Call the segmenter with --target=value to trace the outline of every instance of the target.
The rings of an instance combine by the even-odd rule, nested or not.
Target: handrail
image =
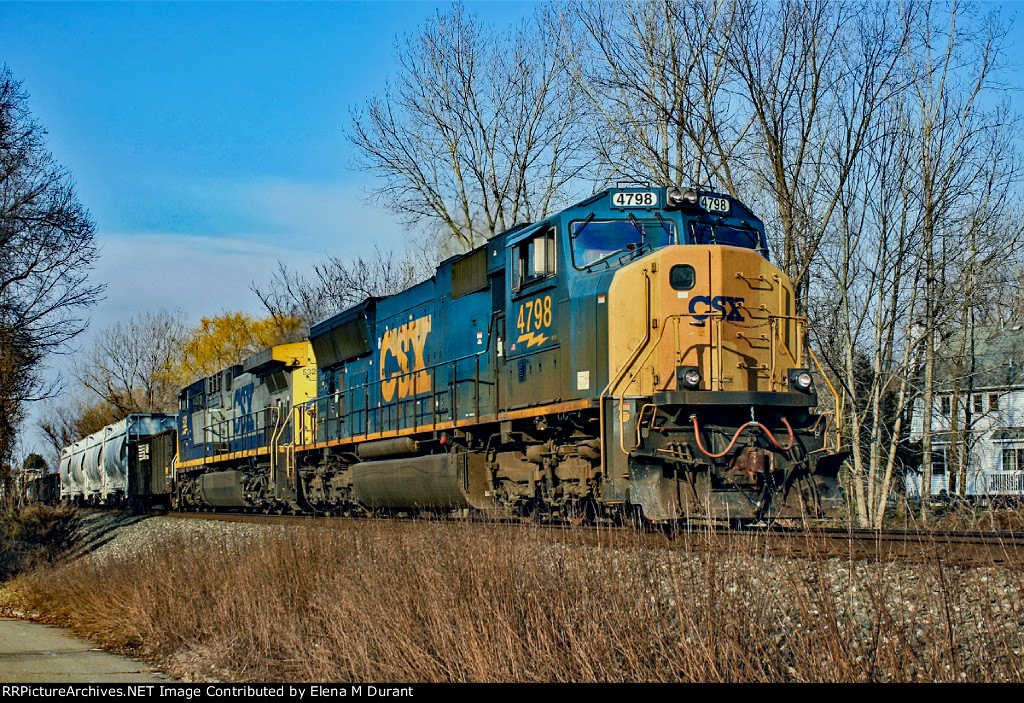
[[[836,444],[837,448],[842,446],[841,438],[842,426],[841,422],[840,403],[839,395],[835,388],[824,371],[819,361],[811,348],[807,344],[808,352],[822,376],[834,397],[834,417],[836,433]]]
[[[453,422],[458,422],[458,390],[461,384],[474,383],[473,417],[480,417],[480,387],[484,385],[496,386],[494,382],[480,379],[480,359],[490,352],[490,345],[475,353],[433,364],[419,369],[411,370],[383,379],[374,379],[328,394],[322,395],[295,405],[294,408],[307,408],[312,402],[318,419],[312,428],[307,428],[307,416],[302,414],[301,432],[304,438],[307,431],[312,432],[313,443],[316,443],[316,425],[321,417],[321,407],[332,400],[338,403],[345,403],[345,413],[331,417],[324,417],[324,422],[351,425],[356,415],[363,415],[363,435],[370,434],[370,415],[376,411],[378,429],[384,429],[380,411],[388,411],[397,428],[408,415],[402,409],[412,403],[412,427],[436,428],[439,420],[437,410],[439,397],[448,394],[452,397],[448,414]],[[412,392],[406,398],[399,398],[375,408],[369,408],[370,390],[387,382],[400,381],[411,376]],[[438,371],[451,367],[451,383],[439,392],[434,382]],[[425,372],[431,377],[430,390],[420,393],[417,387],[418,375]],[[417,405],[426,401],[430,402],[429,424],[420,425],[421,412]],[[459,364],[473,360],[472,374],[465,378],[459,378]],[[348,400],[359,391],[363,391],[363,407],[353,410]]]
[[[262,428],[258,428],[258,415],[274,410],[280,415],[280,410],[274,405],[237,416],[223,419],[208,423],[201,428],[203,452],[202,458],[215,458],[221,455],[233,453],[239,451],[259,450],[258,441],[260,435],[266,433],[269,426],[276,426],[278,419],[274,419],[272,423],[265,423]],[[234,428],[237,423],[251,417],[253,429],[238,433]],[[215,441],[227,443],[227,447],[223,452],[212,449]],[[231,449],[231,442],[242,442],[243,446],[236,449]],[[191,458],[187,461],[195,460]]]
[[[636,365],[641,367],[660,346],[668,329],[668,320],[673,319],[681,319],[685,317],[717,317],[715,328],[717,335],[713,334],[711,344],[713,353],[711,363],[712,367],[717,367],[718,373],[718,390],[722,390],[722,359],[723,355],[722,348],[721,323],[724,313],[715,313],[711,312],[698,314],[694,313],[676,313],[665,316],[661,323],[661,332],[658,337],[645,356]],[[631,451],[626,449],[624,445],[625,427],[625,420],[620,412],[619,418],[620,426],[620,450],[627,454]],[[628,383],[618,398],[620,406],[624,399]],[[714,343],[716,335],[718,342]]]
[[[276,457],[280,440],[287,425],[287,419],[291,414],[282,413],[280,405],[276,405],[272,407],[276,412],[276,417],[274,423],[274,430],[269,448],[270,462],[270,476],[274,476]],[[291,471],[289,466],[286,466],[286,476],[291,479]]]

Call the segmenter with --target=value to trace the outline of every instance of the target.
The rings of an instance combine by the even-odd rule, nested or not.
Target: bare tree
[[[879,475],[877,449],[884,443],[906,438],[901,426],[910,397],[909,386],[912,370],[904,365],[902,344],[908,339],[903,326],[909,326],[916,287],[914,283],[915,232],[904,216],[901,173],[909,145],[896,137],[900,123],[899,111],[885,105],[875,119],[873,144],[854,165],[834,221],[835,234],[820,247],[821,268],[816,275],[819,285],[811,287],[811,311],[816,345],[844,393],[840,416],[845,419],[844,438],[852,449],[850,491],[857,520],[865,527],[874,514],[870,495]],[[877,190],[888,194],[885,198],[864,198]]]
[[[90,284],[87,276],[97,255],[93,222],[76,197],[71,177],[45,149],[44,131],[28,112],[27,95],[5,66],[0,71],[0,463],[10,462],[16,433],[26,402],[49,394],[39,371],[42,361],[85,329],[84,311],[98,300],[104,287]]]
[[[963,15],[957,4],[942,9],[930,4],[905,6],[901,14],[886,19],[894,28],[901,23],[906,39],[899,57],[896,87],[875,109],[865,147],[851,165],[827,239],[819,247],[816,281],[811,286],[821,350],[844,391],[845,434],[853,451],[850,487],[859,524],[880,527],[890,490],[902,464],[910,460],[907,437],[912,423],[922,432],[924,486],[930,485],[933,449],[931,444],[939,341],[959,329],[959,345],[944,345],[945,382],[969,379],[972,361],[968,341],[975,316],[984,316],[993,289],[1014,257],[1022,233],[1010,196],[1020,184],[1016,156],[1009,140],[1013,119],[1002,105],[981,109],[996,85],[995,58],[999,51],[998,22]],[[962,425],[954,412],[950,431],[968,442],[969,413]],[[948,456],[961,466],[967,452],[954,449]]]
[[[50,466],[59,466],[60,455],[64,448],[116,421],[123,417],[116,408],[98,398],[87,398],[80,388],[76,391],[67,391],[55,398],[47,399],[39,416],[37,426],[45,443],[48,458]]]
[[[822,241],[834,230],[833,223],[853,170],[876,131],[873,126],[883,104],[902,89],[898,63],[908,39],[902,23],[894,20],[910,6],[875,5],[869,14],[857,3],[785,2],[775,9],[747,0],[737,9],[738,18],[728,50],[729,61],[743,86],[743,98],[754,122],[750,135],[752,144],[746,164],[762,185],[755,199],[762,202],[767,220],[776,234],[780,264],[794,282],[799,309],[804,307]]]
[[[632,0],[612,3],[585,1],[571,3],[566,7],[564,24],[572,30],[563,35],[562,47],[576,82],[585,99],[577,109],[588,121],[587,145],[597,155],[597,164],[606,172],[596,180],[628,179],[666,184],[716,183],[735,195],[746,179],[743,168],[737,169],[737,154],[742,152],[753,121],[735,97],[741,87],[726,58],[738,7],[735,0]]]
[[[399,42],[396,49],[402,69],[394,84],[354,114],[349,137],[360,154],[358,165],[379,177],[382,184],[372,190],[374,199],[400,215],[410,225],[427,228],[436,225],[445,238],[455,240],[462,251],[517,223],[542,218],[565,203],[575,178],[585,166],[575,84],[569,80],[550,32],[559,30],[534,18],[515,31],[500,31],[484,25],[457,4],[449,12],[436,14],[418,33]],[[548,19],[558,17],[546,9]]]
[[[934,414],[937,336],[959,309],[961,322],[970,318],[969,310],[977,301],[969,289],[962,304],[948,304],[946,279],[959,270],[970,277],[959,279],[977,291],[973,274],[1011,255],[1019,238],[1002,227],[992,228],[1006,212],[1009,191],[1019,180],[1013,153],[1005,139],[1012,124],[1005,106],[985,109],[986,97],[998,90],[997,71],[1004,31],[994,17],[971,17],[968,9],[956,1],[945,8],[926,4],[910,22],[914,39],[906,55],[912,90],[911,158],[907,163],[906,177],[921,238],[921,255],[924,262],[924,293],[915,314],[925,327],[922,389],[922,486],[926,497],[931,486],[933,455],[932,419]],[[922,501],[922,519],[927,519],[927,500]]]
[[[588,99],[585,113],[591,127],[589,144],[609,171],[603,177],[675,182],[709,182],[743,199],[760,211],[777,246],[777,258],[797,289],[799,308],[814,316],[814,339],[842,396],[837,412],[846,419],[844,436],[853,450],[850,492],[861,524],[879,524],[894,480],[908,457],[907,439],[915,405],[923,396],[923,425],[930,428],[936,339],[984,313],[984,299],[991,298],[999,262],[1012,262],[1018,237],[1008,205],[1019,176],[1009,137],[1012,115],[993,101],[1001,27],[996,18],[971,16],[960,3],[882,3],[865,12],[861,3],[789,1],[771,5],[753,0],[637,0],[609,3],[579,1],[565,6],[566,24],[573,29],[562,49],[572,53],[573,76]],[[925,432],[924,471],[930,470],[930,436]],[[967,346],[959,351],[969,369]]]
[[[164,311],[139,315],[124,323],[117,323],[99,334],[93,346],[76,365],[75,374],[81,384],[106,405],[113,409],[116,417],[139,412],[173,412],[177,405],[177,393],[184,384],[175,371],[189,334],[189,329],[181,313]]]
[[[433,275],[433,256],[414,258],[409,255],[399,258],[391,251],[375,250],[372,256],[344,259],[334,256],[330,256],[316,263],[311,279],[289,269],[281,262],[269,282],[263,285],[253,284],[251,288],[274,319],[294,318],[301,322],[300,334],[308,334],[310,326],[349,306],[371,297],[380,297],[397,293]]]
[[[617,3],[577,2],[566,7],[567,24],[576,30],[563,49],[573,54],[573,74],[588,99],[586,111],[592,124],[589,143],[609,170],[606,177],[708,185],[728,191],[758,209],[778,247],[780,265],[795,283],[799,308],[804,310],[819,246],[827,237],[854,164],[873,133],[872,123],[880,105],[898,89],[897,68],[906,36],[892,8],[882,5],[865,14],[853,3],[784,2],[773,6],[752,0],[631,0]]]

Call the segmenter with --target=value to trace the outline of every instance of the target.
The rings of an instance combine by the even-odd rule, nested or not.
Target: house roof
[[[951,386],[955,377],[959,376],[961,389],[970,387],[976,389],[1024,386],[1024,325],[1015,324],[1010,326],[990,325],[974,327],[973,341],[969,336],[964,347],[965,357],[961,371],[957,373],[957,358],[961,344],[962,334],[958,333],[945,338],[937,350],[936,380],[939,385],[947,388]],[[973,347],[973,369],[970,359]]]

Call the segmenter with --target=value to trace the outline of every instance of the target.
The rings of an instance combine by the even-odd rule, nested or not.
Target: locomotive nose
[[[697,391],[776,392],[790,390],[790,370],[806,371],[801,349],[802,321],[796,317],[792,284],[754,250],[736,247],[679,245],[662,248],[618,271],[609,290],[609,370],[611,377],[630,364],[628,395],[648,395],[661,391]],[[646,347],[645,358],[630,361],[639,346]]]
[[[834,467],[807,458],[825,449],[815,429],[821,417],[812,411],[817,399],[803,356],[804,321],[795,314],[794,291],[787,277],[754,250],[726,245],[676,245],[657,250],[617,271],[609,290],[609,421],[605,431],[618,439],[605,463],[622,471],[629,481],[629,500],[652,519],[669,519],[688,514],[723,514],[753,519],[814,514],[820,510],[819,500],[835,483]]]

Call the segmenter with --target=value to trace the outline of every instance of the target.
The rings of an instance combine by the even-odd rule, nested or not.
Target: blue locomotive
[[[806,345],[806,321],[797,314],[792,283],[770,260],[763,224],[745,205],[729,195],[679,187],[632,187],[604,190],[542,221],[505,230],[477,249],[441,262],[432,278],[394,296],[368,299],[312,327],[308,342],[277,346],[182,390],[179,416],[176,497],[180,506],[328,512],[481,510],[510,515],[667,521],[689,518],[742,520],[829,515],[838,499],[837,471],[846,454],[837,451],[832,413],[820,413]]]

